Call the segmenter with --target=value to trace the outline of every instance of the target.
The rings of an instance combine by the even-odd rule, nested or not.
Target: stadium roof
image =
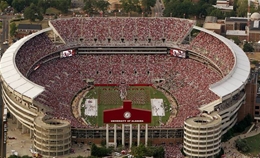
[[[51,30],[51,28],[48,28],[26,36],[20,40],[13,44],[6,50],[1,59],[0,67],[0,71],[3,82],[4,82],[12,89],[24,96],[32,99],[34,98],[44,91],[44,87],[38,85],[32,82],[22,75],[17,68],[16,64],[15,63],[15,58],[16,54],[22,45],[27,41],[35,36],[36,36],[44,32]]]
[[[232,51],[234,55],[235,59],[235,63],[233,68],[230,73],[221,80],[218,82],[211,85],[210,86],[210,90],[219,96],[222,97],[226,96],[239,89],[247,83],[247,80],[250,74],[250,63],[248,58],[244,52],[240,47],[230,40],[224,37],[213,32],[200,27],[194,26],[194,29],[196,29],[207,33],[213,35],[217,38],[224,42]]]

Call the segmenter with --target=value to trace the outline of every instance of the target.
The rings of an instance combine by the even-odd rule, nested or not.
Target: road
[[[9,26],[9,18],[11,17],[7,16],[1,16],[0,19],[2,19],[2,30],[3,30],[0,37],[0,47],[2,48],[1,51],[1,57],[2,55],[8,47],[8,45],[3,45],[3,42],[7,40],[8,40]]]
[[[163,0],[157,0],[155,5],[152,9],[152,17],[162,17],[163,15],[164,5],[162,1]]]
[[[2,97],[2,86],[0,86],[0,158],[6,158],[6,143],[4,143],[4,136],[6,140],[7,134],[7,132],[4,133],[4,128],[3,117],[4,107]],[[0,35],[0,45],[1,49],[0,53],[0,57],[2,57],[2,55],[4,52],[8,47],[8,45],[3,45],[3,42],[6,40],[8,40],[9,24],[9,17],[7,16],[1,16],[0,19],[2,19],[2,31]]]

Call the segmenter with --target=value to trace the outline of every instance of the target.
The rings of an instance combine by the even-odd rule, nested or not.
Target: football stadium
[[[185,154],[192,157],[213,157],[220,152],[221,136],[229,130],[237,121],[237,113],[241,105],[245,103],[245,88],[250,72],[250,63],[245,53],[235,43],[215,33],[196,26],[196,22],[192,20],[169,17],[140,18],[128,17],[82,17],[78,18],[66,18],[49,21],[49,27],[25,37],[10,46],[2,56],[0,67],[3,101],[21,133],[28,132],[33,141],[33,149],[45,157],[59,156],[69,154],[73,142],[95,143],[99,144],[105,140],[107,146],[121,146],[129,148],[134,145],[145,144],[164,145],[168,158],[181,154],[180,150],[182,146]]]

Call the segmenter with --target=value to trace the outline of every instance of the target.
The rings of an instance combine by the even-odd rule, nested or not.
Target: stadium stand
[[[176,116],[172,115],[167,123],[159,126],[166,133],[171,140],[183,137],[183,131],[184,121],[188,118],[196,116],[203,111],[211,112],[218,111],[220,115],[229,115],[223,119],[221,127],[224,133],[235,124],[238,110],[242,103],[245,96],[244,88],[250,71],[249,63],[242,50],[228,40],[204,29],[194,26],[195,22],[190,20],[174,18],[132,18],[128,17],[122,18],[82,18],[71,18],[57,19],[49,22],[50,28],[30,35],[12,45],[4,54],[0,64],[1,78],[3,82],[3,99],[9,111],[24,125],[30,130],[34,130],[33,120],[41,114],[57,120],[65,120],[69,122],[77,138],[87,138],[85,130],[94,129],[104,133],[104,127],[91,126],[85,123],[75,107],[71,107],[73,100],[77,94],[89,87],[85,81],[92,78],[95,84],[106,85],[118,85],[118,97],[125,98],[133,98],[136,104],[142,105],[147,98],[141,89],[137,96],[131,94],[131,90],[127,91],[129,85],[139,84],[144,85],[150,85],[166,93],[175,99],[178,104]],[[179,58],[169,54],[170,49],[180,49],[189,52],[193,55],[186,58]],[[166,157],[174,155],[181,156],[179,150],[182,146],[166,146]],[[83,53],[65,57],[61,57],[61,51],[72,49],[77,51],[80,47]],[[200,30],[198,35],[182,43],[192,29]],[[109,90],[104,90],[102,95],[109,100],[114,101]],[[134,49],[125,54],[123,50],[118,50],[115,54],[114,48]],[[59,37],[59,44],[50,36],[49,31]],[[161,47],[160,52],[149,53],[152,49],[156,50],[157,45]],[[159,136],[155,127],[149,127],[152,133]],[[100,49],[95,55],[96,50],[87,52],[91,48]],[[204,56],[203,60],[195,60],[197,56]],[[145,129],[145,125],[141,125],[141,130]],[[45,108],[37,110],[37,106]],[[165,134],[161,134],[162,138],[166,138]],[[107,50],[102,54],[102,48]],[[53,153],[58,152],[53,150],[48,152]],[[65,154],[61,150],[60,155]],[[45,153],[42,149],[38,151]],[[158,80],[163,82],[153,82]],[[100,139],[104,139],[101,135]]]

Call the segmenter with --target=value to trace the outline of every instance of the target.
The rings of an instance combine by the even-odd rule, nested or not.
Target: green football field
[[[84,112],[86,108],[81,106],[81,115],[86,121],[88,123],[94,126],[103,126],[103,111],[108,109],[112,109],[121,107],[123,105],[123,101],[121,100],[120,95],[119,88],[117,87],[112,87],[106,86],[104,87],[96,87],[88,92],[84,97],[82,102],[81,105],[83,105],[84,104],[86,99],[97,99],[98,101],[98,116],[85,116]],[[169,118],[170,114],[170,104],[168,100],[165,95],[161,92],[150,86],[131,86],[127,88],[127,94],[126,98],[127,100],[131,100],[133,108],[135,108],[151,110],[151,99],[163,99],[165,111],[165,115],[160,118],[158,117],[160,116],[153,116],[152,118],[152,122],[149,126],[159,126],[160,124],[159,122],[165,123]]]

